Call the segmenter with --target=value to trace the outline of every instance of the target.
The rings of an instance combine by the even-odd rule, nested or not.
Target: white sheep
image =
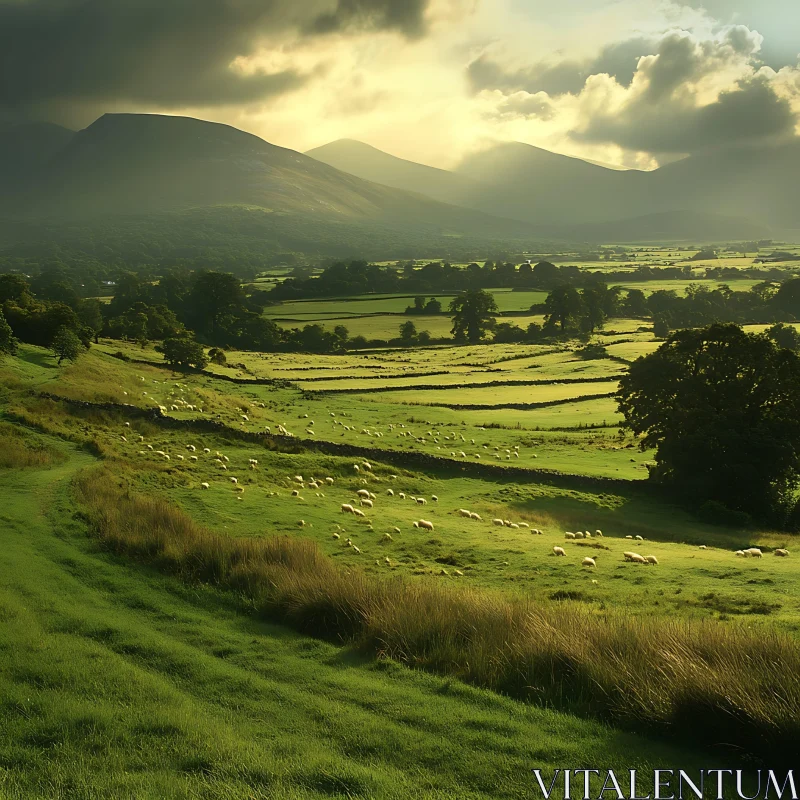
[[[471,517],[471,513],[469,510],[465,509],[461,508],[463,509],[458,509],[457,513],[462,517],[467,517],[467,518]]]
[[[437,502],[438,502],[438,496],[434,495],[432,495],[431,498],[432,501]]]
[[[369,499],[361,498],[360,501],[360,505],[364,507],[373,508],[373,501]]]
[[[333,485],[334,483],[334,478],[332,477],[327,477],[326,476],[325,481],[328,485]]]
[[[629,562],[646,564],[649,562],[644,557],[634,552],[627,552],[623,553],[625,561],[631,561]]]
[[[201,485],[201,489],[206,489],[204,490],[210,489],[210,484],[207,482],[202,482]]]
[[[477,513],[475,512],[471,512],[470,514],[470,518],[474,520],[482,521],[482,517]]]
[[[497,526],[503,526],[504,524],[503,520],[498,518],[494,518],[491,523]]]
[[[596,563],[594,558],[590,557],[586,557],[581,561],[582,566],[596,567]]]
[[[358,508],[354,508],[353,513],[356,516],[364,518],[365,516],[364,512],[363,512]]]
[[[750,557],[761,558],[763,555],[762,551],[758,548],[755,547],[744,550],[745,556]]]
[[[401,529],[398,527],[396,526],[392,528],[392,532],[398,534],[402,533],[401,532]]]
[[[416,500],[417,504],[423,505],[427,505],[427,501],[425,498],[421,497],[417,497]]]
[[[778,548],[774,550],[774,556],[779,557],[788,557],[789,553],[788,549],[782,548]]]
[[[402,499],[406,499],[406,495],[404,492],[400,492],[399,495],[400,498]]]
[[[572,540],[576,539],[576,534],[572,532],[565,532],[565,539]]]
[[[635,540],[642,541],[644,540],[644,537],[640,535],[636,535],[634,538]]]
[[[602,530],[598,529],[595,531],[595,535],[601,537],[603,536]]]
[[[357,490],[356,494],[360,497],[367,499],[369,499],[370,492],[366,489],[362,488],[362,489]]]
[[[388,489],[386,493],[388,497],[389,496],[394,496],[394,492],[392,489]]]
[[[522,520],[519,524],[520,527],[529,528],[530,528],[530,525],[526,522],[522,522]]]
[[[300,493],[299,490],[293,490],[291,494],[292,497],[300,497]]]
[[[231,476],[229,479],[231,483],[236,484],[238,483],[238,479],[236,477]]]
[[[423,529],[430,531],[434,531],[434,526],[432,522],[427,520],[421,519],[418,522],[418,526]]]
[[[515,529],[519,529],[520,526],[519,525],[515,523],[511,523],[509,526],[510,528]]]
[[[553,548],[553,552],[555,556],[566,556],[566,552],[563,548],[558,546],[554,546]]]
[[[744,551],[742,550],[739,550],[735,551],[735,556],[740,557],[744,557],[745,555]]]
[[[652,565],[657,565],[660,563],[659,562],[656,556],[652,555],[647,555],[646,558],[647,563],[651,564]]]
[[[196,462],[198,461],[198,457],[195,455],[191,456],[190,455],[190,460]]]
[[[355,514],[355,509],[352,504],[344,503],[340,505],[340,511],[343,513],[348,513]]]
[[[583,539],[585,538],[585,534],[582,532],[580,531],[575,533],[575,539]]]

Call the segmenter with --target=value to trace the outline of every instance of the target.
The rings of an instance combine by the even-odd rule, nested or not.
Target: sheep
[[[698,549],[702,550],[706,550],[707,548],[707,546],[706,545],[702,545],[698,547],[700,548]]]
[[[649,562],[644,557],[636,553],[632,552],[626,552],[623,554],[625,560],[630,562],[637,563],[647,564]]]
[[[745,555],[749,557],[761,558],[763,555],[762,551],[759,548],[754,547],[744,550]]]
[[[427,500],[426,499],[422,497],[417,497],[416,500],[417,504],[421,505],[425,505],[427,504]]]
[[[522,520],[519,524],[520,527],[529,528],[530,528],[530,525],[526,522],[522,522]]]
[[[774,550],[774,556],[779,557],[788,557],[789,553],[788,549],[782,548],[778,548]]]
[[[203,451],[205,454],[209,454],[211,451],[209,450],[211,449],[207,447],[203,449]]]
[[[361,467],[364,469],[368,471],[372,471],[372,467],[370,463],[365,461],[363,461]]]
[[[652,555],[647,555],[646,558],[647,563],[653,565],[657,565],[660,563],[659,562],[656,556]]]
[[[122,441],[126,442],[128,441],[126,437],[124,435],[120,435],[122,436],[120,437]]]
[[[352,547],[353,551],[357,554],[360,554],[361,552],[361,551],[356,545],[352,545]]]
[[[595,532],[595,535],[599,537],[602,537],[603,535],[602,531],[599,529],[598,528]]]
[[[330,477],[326,477],[325,480],[325,482],[329,485],[333,485],[334,483],[334,478]]]
[[[582,566],[596,567],[596,562],[594,558],[590,557],[584,557],[581,563]]]
[[[520,526],[519,525],[515,523],[511,523],[509,526],[510,528],[515,529],[519,529]]]
[[[304,482],[303,477],[299,475],[295,475],[292,480],[303,485]]]
[[[337,532],[333,532],[332,537],[333,538],[338,540],[339,538],[340,540],[340,534]]]
[[[208,490],[206,489],[210,489],[210,484],[207,482],[202,482],[201,485],[201,489]]]
[[[186,449],[192,452],[194,452],[196,451],[196,447],[194,445],[188,444],[186,445]]]
[[[432,522],[421,518],[418,522],[420,528],[430,531],[434,531],[434,526]]]
[[[238,479],[236,477],[231,476],[229,479],[231,483],[236,484],[238,483]]]
[[[392,528],[392,532],[396,534],[400,534],[401,533],[401,529],[399,527],[395,526]]]
[[[370,495],[369,491],[366,489],[362,488],[362,489],[357,490],[356,494],[360,497],[367,499],[369,499],[369,495]]]
[[[291,494],[292,497],[300,497],[300,493],[299,490],[293,490]]]
[[[388,489],[386,493],[388,497],[389,496],[394,496],[394,492],[392,489]]]
[[[418,528],[419,528],[419,524],[417,521],[413,521],[412,524],[413,527]]]
[[[583,539],[585,538],[585,534],[584,533],[579,531],[575,533],[575,539]]]
[[[735,556],[740,557],[744,557],[745,555],[744,551],[742,550],[739,550],[735,551]]]
[[[482,521],[482,518],[479,514],[475,512],[471,512],[470,514],[470,518],[475,520]]]
[[[469,510],[465,509],[461,508],[463,509],[458,509],[457,513],[462,517],[466,517],[469,518],[471,517],[471,513]]]
[[[355,509],[352,504],[344,503],[340,507],[340,511],[343,513],[350,513],[355,514]]]
[[[494,518],[491,523],[497,526],[503,526],[503,520],[498,518]]]
[[[360,509],[356,508],[354,508],[353,512],[355,516],[361,517],[365,517],[365,514]]]
[[[632,540],[633,538],[633,536],[631,535],[627,535],[626,534],[625,539]]]
[[[400,492],[399,495],[400,498],[402,499],[406,499],[406,495],[404,492]]]
[[[644,537],[640,535],[636,534],[634,538],[635,540],[642,541],[644,540]]]
[[[304,520],[303,521],[302,519],[298,521],[298,525],[301,527],[305,527],[306,524]]]
[[[364,507],[373,508],[373,501],[369,499],[364,499],[363,497],[360,501],[360,505]]]
[[[437,502],[438,502],[438,496],[434,495],[432,495],[431,498],[432,501]]]
[[[569,539],[573,540],[576,538],[576,534],[572,532],[565,532],[565,539]]]
[[[553,548],[553,552],[555,556],[566,556],[566,552],[563,548],[558,546],[554,546]]]

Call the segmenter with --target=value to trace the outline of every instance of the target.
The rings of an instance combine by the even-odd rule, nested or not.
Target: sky
[[[142,112],[187,115],[234,125],[279,145],[302,151],[342,138],[358,139],[400,157],[450,169],[464,156],[498,141],[517,141],[605,163],[647,169],[719,146],[769,145],[800,134],[800,0],[363,0],[0,0],[0,124],[39,119],[81,129],[106,112]]]

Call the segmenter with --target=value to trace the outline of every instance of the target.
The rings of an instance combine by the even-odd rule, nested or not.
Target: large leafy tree
[[[796,353],[780,348],[766,335],[747,334],[735,324],[716,324],[700,330],[684,330],[673,333],[655,353],[635,361],[621,382],[617,400],[627,426],[642,437],[641,448],[656,448],[656,465],[651,471],[651,478],[672,487],[686,498],[698,503],[712,500],[779,525],[786,521],[800,477],[800,358]]]
[[[492,294],[483,290],[476,289],[466,291],[453,299],[450,304],[450,311],[453,316],[453,322],[452,333],[456,341],[463,342],[478,343],[490,331],[495,327],[495,316],[498,312],[498,307]]]
[[[57,331],[53,340],[52,347],[55,356],[59,365],[65,360],[73,362],[77,360],[84,348],[84,346],[77,334],[72,330],[63,326]]]
[[[0,356],[5,355],[13,355],[17,350],[17,341],[10,326],[3,315],[2,311],[0,311]]]
[[[562,285],[550,292],[545,301],[546,320],[545,324],[548,328],[559,324],[563,332],[579,319],[583,309],[583,301],[577,289],[568,285]]]
[[[163,353],[165,359],[172,368],[184,370],[192,368],[201,369],[208,365],[208,360],[202,346],[187,334],[180,336],[166,339],[161,346],[155,348]]]

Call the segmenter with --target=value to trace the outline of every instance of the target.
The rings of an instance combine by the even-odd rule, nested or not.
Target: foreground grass
[[[48,469],[0,470],[4,502],[0,511],[4,567],[0,573],[0,797],[16,800],[97,800],[101,798],[243,800],[257,798],[459,798],[530,798],[532,769],[599,764],[620,770],[636,767],[648,776],[654,767],[706,768],[717,760],[622,733],[604,725],[521,704],[452,680],[403,669],[391,660],[372,661],[340,648],[255,619],[235,595],[198,582],[187,584],[97,549],[75,511],[68,485],[76,472],[97,463],[87,455],[71,448],[68,459]],[[182,516],[160,511],[160,505],[129,496],[120,508],[145,513],[139,525],[162,519],[154,533],[164,534],[171,519],[173,542],[161,555],[139,543],[157,564],[175,557],[192,573],[203,570],[184,535],[193,529]],[[81,480],[90,499],[107,500],[115,489],[100,472]],[[287,570],[293,549],[273,549],[285,553]]]
[[[729,746],[776,763],[793,759],[800,732],[800,684],[787,678],[800,672],[800,651],[795,640],[764,630],[752,634],[744,629],[594,614],[578,608],[548,606],[496,593],[399,580],[382,580],[336,566],[306,539],[237,539],[209,532],[166,501],[130,494],[121,476],[106,469],[82,475],[78,485],[93,528],[112,550],[132,555],[192,581],[208,582],[241,591],[265,617],[284,620],[303,632],[355,643],[366,651],[543,705],[604,719],[636,731],[650,730]]]

